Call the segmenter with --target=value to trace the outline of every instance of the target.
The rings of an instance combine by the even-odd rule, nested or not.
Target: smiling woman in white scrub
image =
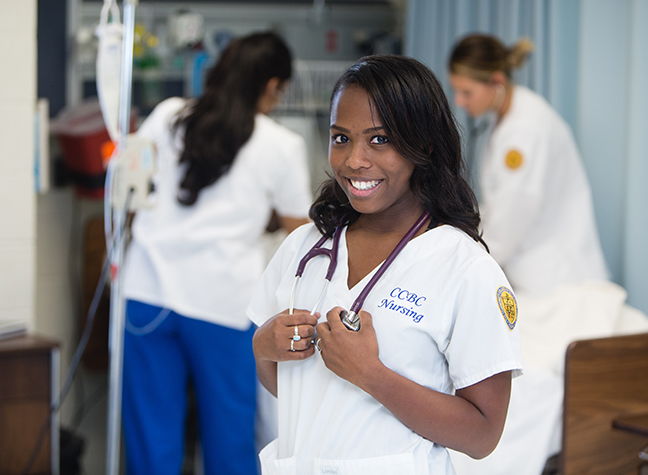
[[[454,48],[449,63],[450,81],[455,93],[455,103],[475,118],[489,113],[493,115],[489,135],[480,159],[479,179],[481,190],[480,210],[482,215],[483,236],[493,256],[502,267],[517,293],[536,297],[545,296],[561,286],[591,280],[605,280],[607,272],[596,228],[590,186],[570,128],[543,97],[525,87],[513,84],[512,70],[520,66],[533,47],[529,40],[523,39],[509,49],[496,38],[486,35],[471,35],[461,40]]]
[[[155,142],[158,158],[157,207],[137,212],[133,225],[133,238],[126,257],[124,294],[127,299],[124,359],[124,386],[123,411],[127,466],[129,475],[178,475],[183,465],[188,383],[192,381],[195,394],[205,474],[254,474],[257,470],[257,456],[254,443],[254,426],[257,382],[252,346],[253,326],[244,313],[264,266],[264,253],[261,237],[274,208],[287,231],[306,222],[311,199],[304,139],[268,118],[291,74],[291,54],[283,40],[273,33],[260,33],[233,40],[207,76],[204,94],[195,100],[172,98],[160,103],[139,129],[138,134]]]
[[[506,416],[511,380],[521,370],[516,301],[504,274],[486,250],[478,233],[479,217],[475,198],[465,179],[459,134],[444,92],[432,72],[416,60],[397,56],[373,56],[362,59],[343,74],[332,93],[329,156],[333,177],[323,187],[309,214],[314,223],[301,227],[285,241],[265,271],[247,313],[259,326],[253,341],[259,377],[268,390],[278,396],[279,436],[260,453],[263,474],[446,475],[454,474],[446,446],[480,458],[490,453],[498,442]],[[309,259],[296,289],[293,284],[301,259],[318,244],[334,251],[331,260],[321,254]],[[340,319],[358,304],[359,331],[351,331]],[[324,286],[327,269],[333,269],[329,284]]]

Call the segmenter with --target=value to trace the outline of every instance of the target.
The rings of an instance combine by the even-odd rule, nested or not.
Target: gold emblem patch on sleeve
[[[505,158],[505,163],[507,167],[514,170],[520,167],[523,163],[523,155],[517,150],[510,150],[507,154]]]
[[[506,287],[502,286],[497,289],[497,299],[499,307],[509,329],[512,331],[515,327],[517,320],[518,313],[517,308],[517,303],[512,291]]]

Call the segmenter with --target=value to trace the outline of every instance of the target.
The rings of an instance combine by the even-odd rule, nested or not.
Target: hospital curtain
[[[431,67],[446,85],[447,61],[452,47],[458,39],[468,34],[477,32],[493,34],[509,46],[523,36],[531,38],[536,48],[526,65],[515,77],[516,82],[527,86],[552,100],[558,100],[556,74],[559,69],[572,64],[574,74],[577,66],[574,61],[562,61],[566,54],[571,54],[573,60],[577,54],[576,42],[577,36],[578,3],[553,0],[409,0],[405,40],[405,54],[421,60]]]
[[[578,2],[566,2],[558,0],[409,0],[406,16],[405,39],[405,54],[421,60],[433,70],[443,85],[450,99],[452,95],[447,78],[447,62],[453,46],[463,36],[477,32],[495,35],[509,46],[522,37],[529,37],[536,47],[523,67],[514,73],[514,81],[545,96],[574,129],[577,105],[576,101],[578,38]],[[479,147],[478,126],[461,111],[456,109],[457,116],[464,127],[464,135],[469,167],[474,170],[474,156]]]

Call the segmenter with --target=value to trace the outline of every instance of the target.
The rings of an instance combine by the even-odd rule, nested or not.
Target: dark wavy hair
[[[363,58],[344,73],[335,84],[331,98],[331,104],[344,87],[359,87],[367,92],[384,128],[387,137],[398,153],[413,163],[415,167],[410,180],[410,187],[423,205],[437,221],[460,228],[476,241],[485,245],[478,230],[480,219],[476,198],[466,179],[466,168],[462,156],[461,138],[455,119],[441,85],[433,73],[419,61],[407,57],[391,55],[376,55]],[[331,178],[323,184],[308,214],[322,234],[331,236],[337,226],[353,223],[360,215],[350,204],[344,192],[335,179]]]
[[[178,202],[188,206],[195,203],[201,190],[215,182],[229,170],[240,148],[248,141],[253,132],[257,104],[269,80],[276,77],[282,82],[291,78],[291,52],[279,36],[270,32],[254,34],[236,39],[225,49],[217,63],[208,73],[205,83],[205,93],[194,103],[188,105],[172,126],[176,133],[181,126],[185,126],[184,147],[180,157],[180,163],[187,163],[187,168],[178,193]]]

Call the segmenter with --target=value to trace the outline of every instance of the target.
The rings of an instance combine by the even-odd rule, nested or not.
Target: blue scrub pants
[[[179,475],[183,464],[189,380],[193,382],[199,423],[199,431],[206,475],[227,474],[253,475],[257,473],[257,457],[254,442],[254,425],[256,406],[256,372],[252,346],[253,327],[246,331],[240,331],[199,320],[185,317],[167,309],[129,300],[126,307],[127,328],[124,343],[123,395],[123,426],[126,451],[127,473],[131,475]]]

